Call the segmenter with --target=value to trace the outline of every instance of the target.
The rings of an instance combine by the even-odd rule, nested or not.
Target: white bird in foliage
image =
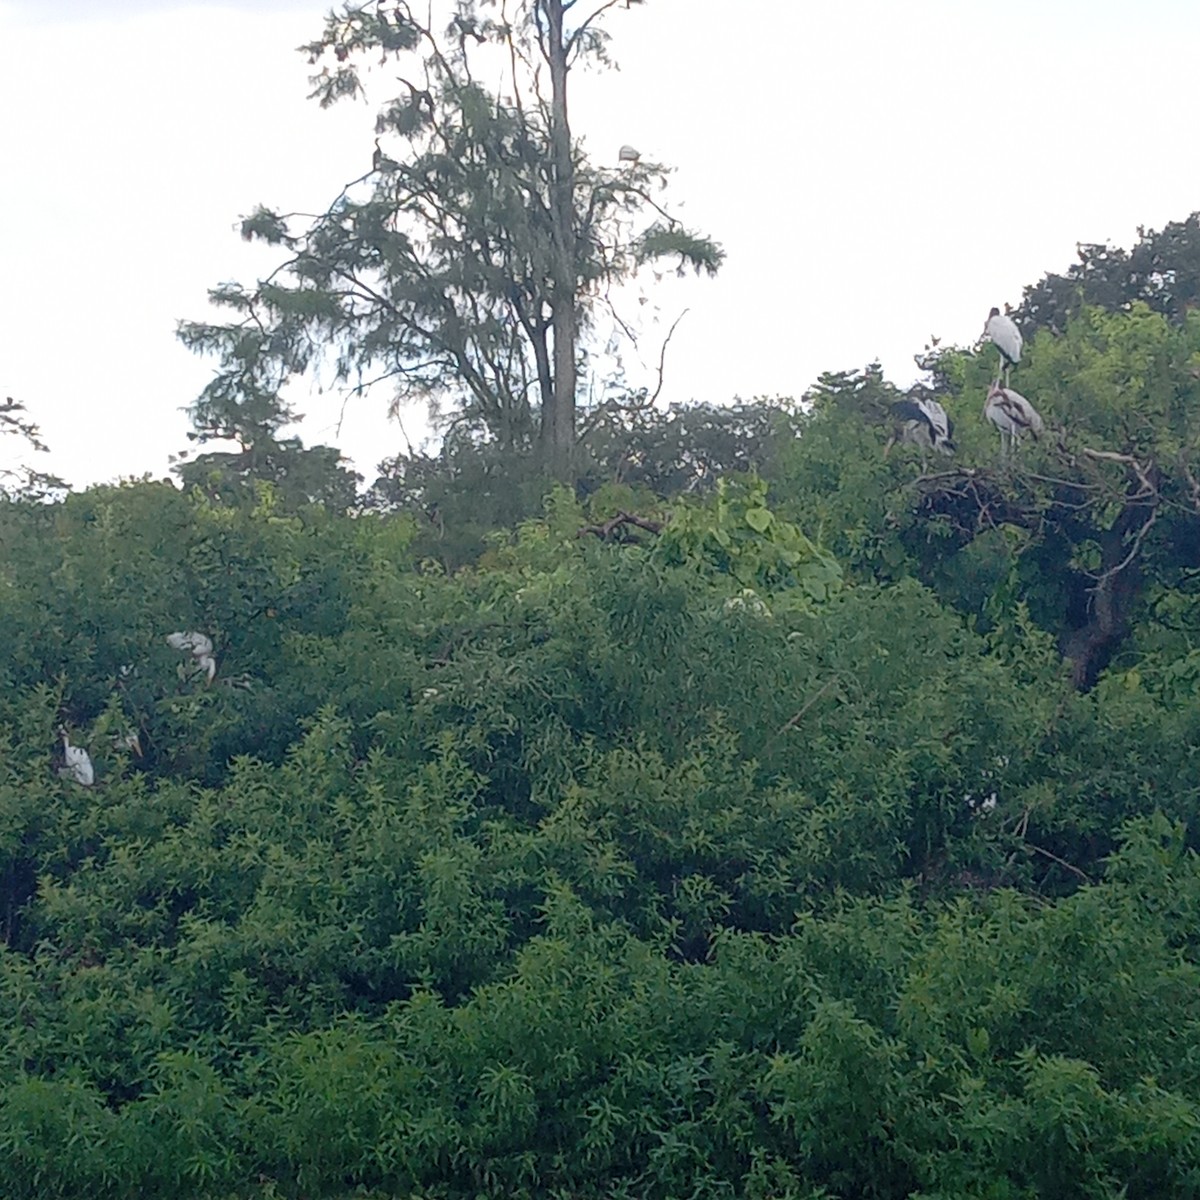
[[[1000,353],[1000,368],[995,379],[998,383],[1002,370],[1007,386],[1009,370],[1019,362],[1023,347],[1023,338],[1018,328],[1009,316],[1000,313],[999,308],[993,307],[985,324],[984,339],[992,342]]]
[[[58,769],[60,777],[87,787],[94,785],[94,769],[88,752],[81,747],[71,746],[66,729],[60,729],[63,745],[64,766]]]
[[[166,638],[167,643],[174,649],[189,652],[195,660],[195,666],[207,674],[207,680],[211,683],[216,673],[216,664],[213,652],[213,644],[210,638],[203,634],[192,631],[170,633]]]
[[[772,618],[771,610],[753,588],[743,588],[740,594],[726,599],[723,606],[725,612],[740,610],[748,611],[759,617]]]
[[[625,144],[620,147],[618,154],[619,161],[633,165],[639,161],[641,156],[639,151],[634,147],[628,144]]]
[[[956,448],[953,442],[953,423],[941,404],[932,398],[919,396],[910,397],[890,405],[891,415],[902,423],[889,439],[884,450],[885,458],[898,440],[918,446],[923,453],[931,449],[945,455],[952,455]]]
[[[990,387],[984,409],[984,415],[1001,433],[1002,447],[1011,451],[1024,433],[1029,432],[1035,439],[1043,432],[1044,424],[1042,417],[1025,397],[1012,389],[999,387],[998,382]]]
[[[135,729],[129,731],[113,735],[111,742],[114,749],[120,751],[130,751],[138,757],[143,755],[139,734]]]

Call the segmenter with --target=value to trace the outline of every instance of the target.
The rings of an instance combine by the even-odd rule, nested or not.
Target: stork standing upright
[[[998,308],[993,307],[985,324],[984,339],[989,340],[996,346],[1000,356],[1000,363],[995,382],[999,384],[1002,372],[1006,388],[1008,386],[1010,369],[1020,361],[1023,345],[1022,335],[1016,325],[1009,316],[1002,314]]]
[[[1002,452],[1012,453],[1015,449],[1017,442],[1026,431],[1036,440],[1045,427],[1041,416],[1026,398],[1012,389],[1000,387],[998,382],[992,385],[988,393],[984,408],[984,416],[1000,431]]]
[[[928,450],[934,450],[945,455],[952,455],[956,448],[953,442],[953,423],[940,403],[928,397],[911,395],[906,399],[893,403],[890,408],[891,415],[900,423],[885,446],[884,453],[885,458],[897,441],[907,442],[920,448],[923,460]]]
[[[86,787],[91,787],[94,783],[94,769],[89,755],[85,748],[70,745],[67,729],[60,727],[59,731],[63,744],[64,766],[58,770],[60,777]]]

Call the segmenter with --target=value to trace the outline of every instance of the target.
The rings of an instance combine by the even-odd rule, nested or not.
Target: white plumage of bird
[[[771,611],[754,589],[744,587],[739,595],[730,597],[724,601],[723,610],[729,612],[740,610],[746,610],[757,616],[769,619],[772,615]]]
[[[61,777],[86,787],[94,785],[94,769],[88,752],[81,747],[71,746],[66,730],[61,730],[65,765],[58,772]]]
[[[956,448],[953,442],[953,423],[941,404],[930,397],[910,397],[890,405],[891,415],[903,423],[900,429],[888,440],[884,450],[885,458],[897,441],[903,441],[917,446],[924,452],[931,449],[945,455],[952,455]]]
[[[1009,370],[1019,362],[1023,347],[1023,338],[1015,323],[994,306],[990,311],[984,330],[984,339],[992,342],[996,347],[1000,355],[1000,368],[1003,373],[1007,386]],[[1000,370],[996,377],[998,383],[1000,376]]]
[[[167,643],[174,649],[189,652],[195,660],[196,666],[205,672],[207,679],[210,684],[217,673],[212,640],[205,635],[194,631],[170,633],[166,638]]]
[[[993,384],[989,390],[983,412],[984,417],[1001,432],[1002,447],[1011,451],[1024,433],[1029,432],[1035,439],[1043,432],[1044,424],[1042,417],[1025,397],[1012,389]]]

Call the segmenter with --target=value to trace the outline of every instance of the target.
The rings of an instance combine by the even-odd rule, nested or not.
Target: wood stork
[[[1035,439],[1044,431],[1043,419],[1026,398],[1012,389],[1000,387],[996,382],[990,387],[984,409],[984,415],[1001,433],[1002,448],[1011,452],[1024,432],[1029,432]]]
[[[210,684],[217,673],[212,640],[205,635],[194,631],[170,633],[166,638],[167,643],[174,649],[189,652],[195,660],[195,667],[205,672]]]
[[[1023,349],[1023,338],[1018,328],[1009,316],[1002,314],[998,308],[993,307],[985,324],[983,338],[995,345],[1000,355],[1000,363],[996,378],[997,384],[1003,372],[1006,387],[1010,369],[1018,363]]]
[[[63,744],[64,767],[59,768],[58,773],[60,777],[86,787],[94,785],[94,769],[88,752],[81,747],[71,746],[66,729],[59,729]]]
[[[952,455],[956,448],[953,442],[953,423],[941,404],[932,398],[921,396],[912,396],[891,405],[890,412],[901,424],[888,440],[884,452],[885,458],[898,440],[920,447],[924,459],[925,452],[931,449],[945,455]]]
[[[632,166],[637,164],[641,156],[639,151],[634,147],[628,144],[625,144],[620,147],[618,154],[618,160],[622,163],[627,163]]]

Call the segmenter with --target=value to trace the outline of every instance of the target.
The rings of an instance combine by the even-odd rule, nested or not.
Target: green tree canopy
[[[57,477],[28,466],[0,468],[0,479],[5,491],[33,499],[39,499],[63,493],[67,485]],[[47,453],[49,448],[42,437],[40,429],[27,415],[26,406],[10,396],[0,403],[0,438],[14,437],[35,453]]]
[[[193,408],[200,436],[239,436],[254,443],[287,409],[280,392],[291,378],[322,362],[339,382],[362,389],[388,382],[396,408],[417,400],[443,406],[480,426],[507,452],[539,446],[542,465],[565,479],[574,475],[577,372],[588,357],[588,324],[617,286],[648,261],[665,259],[713,273],[723,254],[712,240],[687,230],[662,207],[667,168],[635,157],[611,168],[592,163],[570,131],[567,104],[568,73],[582,61],[608,61],[602,18],[612,0],[582,11],[574,0],[527,0],[508,9],[459,3],[444,34],[407,5],[348,5],[329,18],[322,37],[303,49],[317,67],[314,94],[323,106],[362,92],[361,63],[379,61],[399,70],[402,91],[379,110],[373,167],[339,193],[325,213],[314,218],[260,207],[242,223],[243,236],[280,246],[288,257],[257,286],[225,285],[211,292],[212,301],[234,313],[230,324],[184,323],[179,333],[190,348],[219,357],[221,367]],[[505,82],[495,93],[479,82],[500,72]]]
[[[1129,251],[1106,244],[1078,244],[1077,261],[1063,273],[1050,273],[1037,283],[1027,287],[1017,317],[1026,328],[1064,330],[1069,320],[1088,304],[1117,312],[1139,302],[1179,324],[1200,300],[1200,213],[1192,213],[1186,220],[1168,223],[1160,232],[1139,227],[1137,244]]]
[[[899,394],[874,370],[824,378],[810,396],[811,410],[772,481],[776,494],[806,527],[829,532],[830,544],[852,567],[883,580],[911,573],[938,587],[943,597],[989,621],[1021,601],[1071,661],[1076,686],[1091,687],[1144,619],[1152,623],[1167,594],[1174,621],[1188,604],[1200,558],[1200,321],[1193,314],[1177,324],[1140,303],[1112,312],[1085,307],[1058,333],[1043,328],[1031,339],[1013,384],[1032,399],[1048,423],[1047,435],[1009,460],[998,453],[996,434],[980,416],[995,361],[994,351],[940,350],[930,364],[936,394],[956,423],[957,458],[924,471],[903,455],[885,462],[878,450],[887,427],[887,406]]]
[[[0,1185],[12,1197],[478,1195],[999,1196],[1187,1195],[1200,1171],[1195,937],[1198,710],[1191,696],[1114,677],[1083,695],[1073,690],[1050,638],[1020,612],[982,633],[913,578],[881,583],[843,572],[823,547],[769,505],[762,482],[727,480],[710,496],[679,499],[624,545],[584,532],[598,523],[564,490],[471,570],[451,575],[417,561],[410,520],[280,508],[265,487],[255,509],[147,482],[0,509],[0,920]],[[164,634],[196,629],[212,637],[219,671],[211,685],[187,672]],[[94,787],[59,777],[52,758],[58,724],[95,760]],[[872,426],[831,419],[846,391],[833,381],[812,420],[815,448]],[[865,400],[879,382],[842,380]]]
[[[592,413],[580,486],[553,488],[478,416],[464,417],[436,461],[411,454],[350,512],[335,450],[279,440],[282,410],[264,387],[240,456],[207,456],[189,490],[145,481],[0,504],[0,1193],[22,1199],[141,1196],[207,1200],[678,1196],[743,1200],[1145,1200],[1200,1194],[1200,773],[1200,427],[1200,319],[1135,301],[1081,307],[1031,334],[1013,380],[1045,417],[1044,435],[1002,454],[983,412],[995,350],[934,347],[917,398],[937,398],[955,422],[953,458],[892,441],[901,393],[876,366],[824,375],[802,401],[654,412],[644,403]],[[338,38],[406,38],[404,22],[359,9],[331,20]],[[485,30],[459,26],[464,47],[495,47]],[[334,63],[350,63],[355,46],[332,41]]]

